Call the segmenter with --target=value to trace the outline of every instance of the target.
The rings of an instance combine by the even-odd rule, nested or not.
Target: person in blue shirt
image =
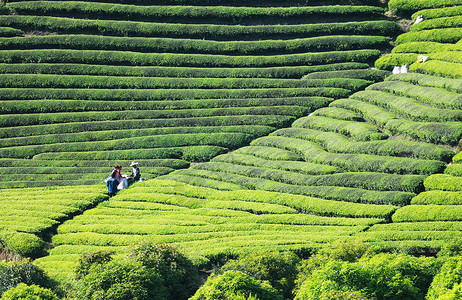
[[[111,175],[111,176],[106,182],[106,184],[108,188],[108,195],[111,197],[115,196],[118,190],[117,187],[119,183],[117,179],[116,178],[116,172],[112,172]]]

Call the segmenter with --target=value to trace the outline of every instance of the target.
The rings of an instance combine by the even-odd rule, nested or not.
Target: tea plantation
[[[66,286],[81,291],[68,293],[69,299],[112,299],[116,296],[82,296],[85,279],[79,278],[83,255],[89,259],[128,263],[142,243],[174,245],[202,270],[225,268],[211,277],[192,299],[221,299],[210,285],[231,274],[225,271],[231,259],[251,257],[261,251],[311,260],[297,270],[298,282],[284,288],[258,273],[273,286],[256,288],[249,294],[228,294],[224,299],[295,299],[397,299],[455,299],[461,279],[443,288],[439,281],[447,268],[455,267],[445,260],[412,258],[407,268],[397,262],[411,258],[374,256],[370,253],[393,252],[444,257],[462,238],[462,60],[462,2],[458,0],[388,0],[296,0],[230,1],[216,0],[28,1],[8,0],[0,11],[0,247],[6,254],[28,257],[61,287],[54,290],[64,298]],[[420,290],[395,291],[390,286],[383,296],[378,286],[354,286],[358,280],[344,278],[334,285],[332,277],[356,268],[358,263],[363,270],[393,265],[393,271],[414,269],[410,285]],[[138,161],[143,179],[109,198],[105,183],[114,165],[122,165],[126,174],[132,161]],[[374,247],[340,263],[323,261],[327,245],[336,250],[339,242],[353,247]],[[180,299],[165,278],[167,299]],[[121,289],[114,293],[123,299],[139,299],[132,294],[127,297]],[[333,285],[321,292],[322,279]]]

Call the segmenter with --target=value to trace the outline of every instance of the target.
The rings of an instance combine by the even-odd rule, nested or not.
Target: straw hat
[[[133,162],[129,165],[132,167],[138,165],[138,162]]]

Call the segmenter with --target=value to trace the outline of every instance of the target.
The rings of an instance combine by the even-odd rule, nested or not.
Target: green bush
[[[462,4],[462,1],[458,0],[441,0],[437,1],[427,0],[390,0],[388,4],[390,10],[395,14],[402,16],[409,16],[415,12],[423,9],[444,7],[449,6],[453,6]]]
[[[178,0],[160,0],[156,1],[157,5],[182,5],[205,6],[203,5],[212,6],[230,6],[228,5],[237,6],[245,6],[249,3],[245,0]],[[290,4],[293,6],[304,5],[308,5],[312,6],[321,4],[326,5],[376,5],[380,4],[373,0],[305,0],[291,0],[281,2],[285,4]],[[117,3],[129,4],[148,5],[152,5],[151,0],[122,0]],[[268,2],[266,0],[261,3],[274,3],[273,0]],[[93,2],[93,0],[82,0],[82,2]],[[114,3],[110,0],[104,0],[103,2]],[[14,2],[15,0],[9,1]]]
[[[444,172],[445,174],[460,177],[462,177],[462,164],[452,164],[448,166],[447,167]]]
[[[392,222],[411,222],[434,221],[458,221],[462,220],[462,210],[459,205],[436,205],[433,204],[429,205],[411,205],[399,208],[392,216]]]
[[[292,161],[296,162],[302,160],[300,156],[290,151],[273,147],[257,146],[247,146],[236,149],[233,153],[235,154],[246,155],[251,155],[256,157],[273,161]]]
[[[390,119],[384,128],[393,134],[406,136],[429,143],[442,144],[448,144],[453,146],[458,145],[459,141],[462,137],[462,124],[459,122],[446,122],[442,123],[428,122],[413,122],[400,119]]]
[[[232,183],[239,186],[249,188],[275,192],[293,194],[291,200],[281,199],[266,199],[258,200],[267,203],[271,203],[285,205],[297,209],[306,213],[311,213],[324,216],[353,217],[366,217],[387,218],[395,211],[396,207],[389,204],[400,205],[410,202],[410,199],[416,194],[403,192],[394,192],[370,191],[359,189],[339,187],[319,186],[299,186],[286,184],[268,180],[253,178],[232,174],[204,170],[192,169],[188,169],[171,173],[160,178],[166,180],[176,180],[192,184],[196,184],[202,186],[200,180],[209,179],[213,179],[208,187],[216,189],[222,189],[221,185],[225,183]],[[332,199],[334,200],[325,200],[320,198]],[[300,195],[310,196],[308,197],[301,197]],[[373,205],[379,203],[383,205]]]
[[[173,118],[177,119],[190,118],[197,118],[217,116],[248,115],[270,115],[301,116],[310,113],[311,109],[304,107],[286,105],[288,106],[277,106],[267,107],[263,106],[257,107],[242,107],[199,109],[171,110],[143,110],[100,112],[89,112],[61,113],[6,115],[0,115],[0,127],[6,127],[49,124],[73,122],[84,122],[109,121],[116,120],[121,124],[120,120],[131,119],[154,119]],[[175,124],[179,122],[171,122]]]
[[[401,33],[401,28],[396,23],[384,20],[340,23],[326,23],[294,25],[257,25],[249,26],[192,24],[177,24],[106,20],[76,19],[57,17],[39,16],[5,15],[0,20],[0,26],[5,27],[24,28],[49,31],[70,34],[92,34],[118,36],[159,37],[202,39],[219,40],[234,39],[239,40],[243,35],[247,39],[276,39],[282,36],[286,39],[300,36],[309,37],[328,35],[376,35],[393,36]]]
[[[355,69],[351,70],[328,71],[320,72],[314,72],[306,75],[301,78],[304,79],[317,79],[338,78],[352,78],[363,79],[375,82],[383,81],[386,77],[390,75],[390,73],[386,71],[373,69]]]
[[[410,70],[416,72],[432,75],[452,78],[457,79],[462,79],[462,68],[461,64],[457,63],[453,63],[436,60],[431,60],[423,63],[414,64],[410,66]]]
[[[51,135],[50,140],[55,135],[69,134],[71,136],[75,135],[84,136],[86,141],[91,140],[96,131],[109,132],[114,132],[114,126],[121,130],[130,130],[134,132],[137,130],[153,130],[153,132],[168,134],[179,131],[183,128],[186,132],[191,131],[201,131],[200,128],[209,127],[224,127],[225,132],[227,126],[234,126],[241,128],[248,126],[251,128],[257,124],[267,124],[267,126],[278,127],[287,126],[296,118],[292,116],[270,115],[242,115],[240,116],[216,116],[197,118],[148,119],[140,119],[124,120],[124,122],[116,121],[86,122],[78,122],[58,124],[49,124],[41,126],[28,126],[0,128],[0,135],[8,144],[9,138],[20,137],[41,136],[40,138]],[[235,130],[238,132],[244,132],[247,130]],[[207,132],[206,130],[201,132]]]
[[[76,278],[81,279],[90,273],[91,267],[109,262],[112,260],[112,256],[115,252],[107,251],[99,251],[80,255],[78,261],[77,265],[75,269]]]
[[[106,141],[84,142],[65,143],[9,147],[0,149],[0,157],[30,158],[40,153],[63,152],[70,152],[101,151],[143,149],[159,148],[180,147],[197,146],[212,146],[225,147],[230,149],[234,149],[247,144],[251,141],[252,136],[238,133],[199,133],[195,134],[181,134],[159,135],[141,137],[118,139]]]
[[[314,109],[328,104],[331,100],[325,97],[295,97],[293,98],[269,98],[257,99],[253,98],[241,99],[228,99],[230,100],[218,99],[188,100],[160,101],[138,101],[127,104],[127,101],[102,101],[68,100],[13,100],[1,102],[4,114],[50,113],[67,112],[115,111],[140,110],[164,110],[197,109],[222,108],[234,107],[285,106],[290,105],[304,107]]]
[[[179,78],[157,77],[132,77],[110,76],[72,75],[28,74],[0,74],[0,88],[79,88],[102,89],[208,89],[241,89],[264,88],[292,88],[315,87],[333,87],[354,90],[363,89],[372,82],[363,79],[345,78],[314,79],[303,81],[295,79],[279,79],[247,78],[243,79],[237,78]]]
[[[462,88],[460,85],[460,80],[443,77],[415,73],[409,72],[411,73],[404,73],[392,75],[386,79],[391,80],[409,82],[415,85],[418,85],[426,87],[434,87],[441,88],[457,93],[462,93]]]
[[[423,190],[423,182],[426,176],[412,175],[401,175],[380,173],[368,172],[345,172],[332,174],[318,175],[306,175],[293,172],[267,168],[267,167],[260,167],[246,166],[229,163],[215,161],[191,167],[194,169],[205,170],[228,173],[237,174],[252,178],[259,178],[271,180],[289,184],[305,186],[336,186],[357,188],[381,191],[401,191],[417,193]]]
[[[389,156],[362,154],[345,154],[331,153],[324,150],[320,145],[313,142],[293,138],[274,136],[269,136],[256,139],[251,142],[251,146],[266,146],[284,149],[292,151],[302,156],[305,161],[309,162],[335,166],[347,171],[354,172],[378,172],[400,174],[430,174],[435,170],[441,169],[441,163],[424,160],[418,160],[410,158]]]
[[[408,65],[412,64],[418,60],[418,55],[414,53],[391,53],[393,54],[388,54],[381,57],[375,61],[375,67],[380,69],[387,70],[392,70],[394,66],[397,66]]]
[[[282,295],[287,299],[291,298],[294,285],[295,278],[297,274],[297,266],[300,262],[300,260],[296,255],[291,252],[254,252],[244,256],[237,260],[229,260],[221,269],[226,272],[231,270],[240,271],[260,281],[267,281]]]
[[[446,191],[437,190],[433,191],[428,191],[421,193],[412,199],[411,204],[420,205],[430,204],[443,205],[462,205],[462,192],[454,192]]]
[[[215,146],[190,146],[188,147],[174,147],[166,148],[144,149],[124,150],[102,151],[70,152],[65,152],[43,153],[34,156],[34,159],[41,160],[104,160],[126,160],[149,159],[169,159],[180,158],[184,160],[189,159],[193,162],[198,162],[207,161],[216,156],[230,151],[226,148]]]
[[[38,285],[46,288],[50,288],[51,286],[50,280],[46,276],[44,271],[33,264],[28,260],[23,260],[21,261],[12,261],[8,262],[4,261],[0,261],[0,295],[1,295],[8,290],[15,287],[20,283],[24,283],[28,285]]]
[[[462,254],[462,240],[461,238],[458,238],[454,239],[449,242],[445,243],[438,253],[438,257],[445,258],[453,257],[455,256],[459,256],[459,258]]]
[[[21,30],[9,27],[0,27],[0,37],[10,37],[21,36],[25,33]]]
[[[200,285],[200,279],[197,267],[182,253],[174,246],[167,244],[155,244],[150,242],[146,242],[138,245],[131,249],[128,255],[130,259],[136,262],[140,262],[145,267],[152,272],[159,274],[163,280],[167,290],[167,299],[187,299],[192,296]]]
[[[387,123],[389,121],[396,118],[395,115],[386,110],[375,105],[352,99],[351,97],[347,99],[343,99],[337,100],[331,103],[330,107],[342,108],[351,110],[359,114],[366,120],[371,123],[383,128]]]
[[[319,299],[328,295],[331,291],[346,292],[351,291],[359,293],[365,298],[388,299],[424,299],[426,292],[437,269],[437,265],[434,258],[415,258],[411,256],[391,254],[379,254],[369,258],[364,258],[357,262],[352,263],[333,260],[325,264],[319,269],[313,272],[311,276],[302,284],[295,298],[296,299]]]
[[[152,21],[172,23],[178,23],[187,19],[200,23],[204,19],[214,23],[224,23],[228,22],[235,23],[238,19],[240,24],[247,21],[255,21],[263,17],[271,17],[283,20],[287,18],[308,18],[319,15],[325,18],[339,18],[346,16],[363,16],[380,15],[384,12],[383,8],[371,6],[330,6],[300,7],[258,7],[260,8],[246,7],[208,6],[191,6],[187,7],[177,6],[170,6],[167,11],[161,6],[140,6],[116,4],[77,2],[70,4],[58,2],[46,3],[45,6],[42,2],[16,3],[11,3],[8,7],[23,15],[38,15],[83,16],[92,19],[132,20],[143,21]]]
[[[425,30],[430,30],[432,29],[462,27],[462,17],[460,16],[448,16],[444,17],[439,18],[426,20],[426,22],[421,22],[415,25],[411,26],[410,30],[412,31],[410,32],[415,32]]]
[[[396,44],[402,44],[406,43],[424,41],[428,42],[449,43],[455,43],[459,41],[462,37],[462,33],[460,28],[443,28],[441,29],[436,29],[405,33],[397,37]]]
[[[432,144],[417,142],[390,140],[386,140],[359,142],[352,141],[344,135],[338,133],[315,130],[304,128],[285,128],[273,132],[270,136],[279,136],[295,138],[311,141],[321,145],[330,152],[341,153],[355,153],[370,154],[386,156],[392,156],[407,157],[432,160],[438,160],[450,162],[455,153],[443,147],[439,147]],[[445,166],[441,165],[434,172],[442,171]]]
[[[441,268],[439,272],[434,278],[429,289],[427,294],[426,299],[430,300],[437,299],[456,299],[460,297],[460,291],[462,279],[461,272],[462,274],[462,260],[460,256],[452,257],[447,259]],[[450,296],[452,293],[453,297]]]
[[[257,299],[264,300],[278,300],[284,298],[276,292],[276,290],[267,283],[259,281],[250,276],[238,271],[228,271],[221,275],[214,275],[210,276],[204,285],[196,292],[194,296],[189,299],[194,300],[212,300],[216,299],[231,300]]]
[[[28,257],[33,257],[37,256],[42,253],[44,245],[44,241],[35,235],[34,234],[19,232],[0,232],[0,238],[5,242],[7,247],[12,250],[23,256]]]
[[[342,63],[338,63],[307,66],[298,66],[255,68],[211,68],[189,67],[158,67],[146,66],[142,67],[138,66],[100,65],[64,64],[35,63],[21,64],[0,64],[0,74],[49,74],[72,75],[126,76],[153,77],[175,77],[198,78],[279,78],[287,78],[298,79],[308,73],[315,72],[345,70],[360,69],[368,68],[369,64],[354,62],[346,62]]]
[[[220,55],[198,54],[142,53],[124,51],[77,50],[55,49],[40,49],[38,50],[16,50],[0,51],[0,63],[65,63],[140,66],[188,67],[214,67],[230,68],[247,67],[274,67],[306,65],[307,66],[348,62],[352,62],[369,63],[377,58],[380,54],[380,50],[371,50],[367,49],[361,50],[336,51],[268,56],[230,56]]]
[[[328,106],[330,107],[325,107],[318,109],[310,115],[343,120],[350,121],[362,121],[363,119],[360,115],[350,110],[334,106]]]
[[[462,14],[462,6],[456,5],[458,6],[450,6],[441,8],[427,9],[421,10],[417,12],[412,15],[412,20],[414,20],[420,15],[424,16],[425,19],[433,19],[442,17],[457,16]]]
[[[323,117],[317,116],[307,116],[309,117],[298,118],[292,125],[292,127],[306,128],[319,130],[322,131],[330,131],[340,133],[353,138],[357,141],[361,141],[378,140],[386,139],[388,136],[382,133],[374,126],[363,122],[347,121]]]
[[[413,98],[425,104],[443,109],[447,109],[458,110],[462,109],[462,104],[458,99],[460,95],[442,88],[427,87],[414,85],[408,82],[396,81],[384,81],[386,82],[377,83],[370,86],[365,90],[376,90],[385,92],[400,96]]]
[[[50,290],[36,285],[28,285],[24,283],[20,283],[15,287],[11,288],[2,295],[1,300],[14,300],[29,299],[52,300],[56,300],[60,299]]]
[[[70,299],[122,299],[126,300],[137,299],[166,299],[166,291],[161,276],[157,273],[150,270],[138,263],[128,261],[120,260],[97,265],[91,268],[86,276],[76,282],[74,287],[70,293]]]
[[[458,177],[450,175],[442,174],[436,174],[426,178],[424,184],[426,189],[429,190],[433,190],[454,191],[462,191],[462,177]]]
[[[197,39],[188,39],[180,38],[176,39],[160,38],[123,37],[88,35],[57,35],[55,36],[40,36],[13,38],[0,40],[0,49],[25,49],[62,48],[80,50],[134,51],[147,53],[160,52],[200,54],[245,55],[267,55],[309,52],[356,50],[357,49],[380,49],[389,47],[390,38],[378,36],[357,35],[353,36],[343,35],[323,36],[308,38],[299,38],[292,40],[225,41],[217,41]],[[172,11],[165,8],[157,7],[164,11]],[[91,3],[91,7],[95,7],[96,3]],[[206,7],[208,12],[212,7]],[[145,10],[147,6],[139,8]],[[372,75],[376,72],[367,72]],[[315,8],[323,8],[317,5]],[[67,6],[71,5],[63,2]],[[295,9],[304,9],[300,7]],[[187,9],[195,9],[191,7]]]
[[[167,100],[217,99],[269,98],[294,97],[308,97],[312,96],[319,97],[339,98],[348,96],[349,90],[334,88],[289,88],[277,89],[279,88],[265,89],[260,88],[254,89],[214,89],[210,90],[206,89],[161,89],[157,90],[135,89],[57,89],[37,88],[23,89],[11,89],[5,88],[0,90],[0,100],[7,100],[15,99],[20,100],[34,100],[38,99],[61,100],[85,100],[116,101],[144,101]]]
[[[411,42],[405,43],[398,45],[392,49],[392,53],[396,54],[401,53],[417,53],[426,54],[430,53],[443,51],[456,50],[459,48],[457,45],[451,44],[432,42],[420,41],[418,42]]]
[[[422,104],[411,98],[398,96],[385,92],[373,90],[369,89],[370,90],[358,92],[351,96],[354,99],[370,103],[379,106],[407,119],[414,121],[435,122],[457,122],[462,120],[462,113],[460,110],[444,109],[434,108],[424,104]]]
[[[297,161],[277,161],[264,159],[253,155],[238,154],[234,152],[212,158],[212,162],[219,162],[228,163],[247,166],[252,166],[256,167],[273,169],[285,171],[289,171],[296,172],[301,174],[314,175],[324,175],[336,173],[343,171],[336,167]]]

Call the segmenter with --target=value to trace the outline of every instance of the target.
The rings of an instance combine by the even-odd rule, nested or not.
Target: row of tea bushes
[[[17,161],[27,159],[49,164],[50,168],[18,167],[12,170],[23,174],[12,174],[2,182],[2,187],[97,183],[105,173],[102,169],[88,168],[85,176],[79,176],[68,167],[52,167],[60,161],[75,161],[91,163],[100,160],[144,160],[169,159],[186,161],[186,163],[207,161],[218,155],[250,144],[251,140],[264,136],[277,129],[289,126],[293,121],[329,104],[332,100],[347,97],[352,93],[384,78],[389,72],[368,69],[382,52],[390,48],[392,38],[401,32],[400,27],[384,15],[384,5],[370,0],[283,1],[275,0],[249,4],[242,1],[220,2],[190,0],[146,1],[106,1],[11,1],[1,11],[0,28],[14,28],[19,36],[0,39],[0,157]],[[145,167],[144,173],[150,178],[178,169],[165,166]],[[296,158],[297,154],[278,150],[265,154],[273,157],[278,155]],[[291,170],[303,169],[312,173],[316,166],[292,165]],[[228,189],[242,188],[239,184],[224,183]],[[338,168],[332,166],[322,166],[325,173]],[[399,204],[408,200],[392,200]],[[361,125],[354,132],[360,135]],[[385,136],[377,132],[377,139]]]
[[[101,185],[99,186],[65,187],[18,189],[4,189],[0,191],[0,242],[7,247],[20,255],[29,256],[38,256],[43,254],[45,244],[44,239],[47,239],[59,223],[94,206],[109,198],[103,194],[104,190]]]
[[[349,6],[351,5],[284,7],[238,7],[216,6],[142,6],[108,3],[89,3],[78,1],[56,1],[51,3],[31,2],[20,2],[12,3],[7,7],[22,15],[39,15],[75,17],[83,16],[90,19],[134,20],[138,21],[175,23],[188,21],[189,23],[244,24],[250,21],[257,22],[263,18],[273,17],[283,20],[317,18],[329,19],[337,21],[343,17],[368,20],[372,14],[380,17],[385,12],[384,8],[373,6]]]
[[[458,0],[436,1],[417,0],[411,1],[394,0],[389,2],[389,7],[392,12],[403,15],[408,15],[413,13],[412,20],[415,21],[418,16],[422,16],[424,20],[411,26],[410,31],[397,37],[396,42],[397,46],[392,52],[394,53],[382,57],[376,61],[376,66],[380,68],[392,70],[393,66],[410,65],[410,70],[421,73],[438,75],[447,77],[460,78],[460,61],[456,58],[460,56],[460,44],[458,43],[462,38],[461,30],[462,26],[460,4]]]
[[[373,226],[361,235],[364,240],[373,242],[386,249],[390,249],[394,246],[401,245],[401,247],[411,249],[439,249],[449,240],[460,238],[460,222],[462,219],[462,176],[461,169],[462,165],[458,164],[452,164],[445,170],[445,174],[435,174],[430,176],[425,179],[424,183],[426,191],[413,198],[410,205],[400,208],[393,214],[392,219],[393,223],[387,224],[378,224]],[[424,241],[429,243],[415,243],[418,241]]]
[[[322,244],[363,230],[368,226],[382,221],[381,215],[365,217],[318,216],[313,213],[316,208],[329,211],[326,205],[329,201],[302,196],[250,190],[230,191],[221,191],[169,181],[153,180],[140,183],[81,215],[63,223],[58,229],[58,234],[52,238],[56,247],[50,251],[50,256],[39,259],[36,263],[42,266],[56,278],[67,278],[77,261],[78,255],[99,249],[113,250],[120,254],[135,241],[150,241],[174,243],[201,263],[214,262],[221,257],[228,257],[258,249],[275,250],[293,250],[305,252],[318,248]],[[345,203],[342,208],[357,214],[362,209],[361,204]],[[331,201],[331,212],[340,211],[342,206],[340,202]],[[385,215],[393,212],[393,207],[383,207]]]
[[[200,78],[280,78],[297,79],[308,73],[321,72],[331,73],[331,72],[347,70],[368,70],[359,72],[359,74],[365,74],[361,79],[376,81],[377,76],[369,75],[368,63],[351,62],[343,62],[329,64],[306,66],[271,67],[259,68],[211,68],[189,67],[164,67],[104,65],[63,64],[33,63],[5,64],[0,64],[0,74],[47,74],[70,75],[121,76],[152,77],[173,77]],[[353,78],[358,77],[355,73]]]
[[[83,50],[104,50],[131,51],[149,53],[155,52],[164,53],[210,54],[223,55],[276,55],[282,52],[286,54],[294,53],[332,51],[340,51],[360,49],[385,49],[389,47],[391,38],[383,36],[374,36],[360,35],[354,36],[346,35],[324,36],[309,38],[302,38],[290,40],[268,40],[246,41],[222,41],[187,39],[119,37],[111,36],[79,35],[49,35],[51,36],[21,37],[0,40],[0,49],[44,49],[49,48]]]
[[[300,37],[312,37],[330,35],[350,35],[393,36],[398,34],[402,31],[396,23],[386,20],[336,23],[323,23],[288,25],[264,25],[244,26],[200,24],[175,24],[128,21],[103,20],[76,19],[59,17],[14,15],[4,15],[0,21],[0,26],[20,29],[47,30],[54,32],[70,34],[90,34],[114,36],[149,37],[184,38],[192,39],[237,40],[280,39],[288,39]]]

